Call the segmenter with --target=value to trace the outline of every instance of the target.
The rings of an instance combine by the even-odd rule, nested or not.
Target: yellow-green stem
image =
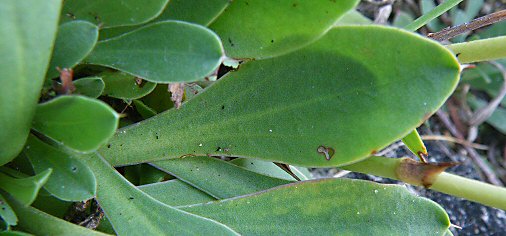
[[[471,41],[469,42],[447,45],[447,48],[454,52],[457,56],[460,63],[469,63],[473,62],[486,61],[498,59],[506,57],[506,36],[501,36],[487,39]]]

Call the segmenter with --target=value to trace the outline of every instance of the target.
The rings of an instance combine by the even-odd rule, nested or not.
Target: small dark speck
[[[3,210],[6,210],[6,208],[4,207],[0,208]]]
[[[293,3],[292,5],[293,7],[297,7],[298,4],[297,3]]]
[[[107,148],[111,148],[111,144],[109,144],[108,143]]]
[[[460,53],[458,53],[457,52],[456,57],[458,57],[462,54]]]
[[[274,43],[274,40],[272,38],[271,43]]]
[[[254,163],[252,162],[249,163],[252,165],[254,165]]]
[[[233,48],[234,44],[230,38],[228,38],[229,43]]]
[[[121,148],[123,145],[124,144],[120,144]]]
[[[133,197],[129,197],[129,200],[133,200],[134,198]]]
[[[247,2],[244,3],[247,5],[249,5],[249,3]]]
[[[77,167],[74,166],[70,169],[74,172],[78,171],[77,170]]]
[[[222,150],[222,148],[221,147],[217,147],[216,152],[221,152]]]
[[[226,108],[225,107],[224,104],[221,108],[222,110]]]
[[[159,136],[157,134],[156,139],[159,139]]]

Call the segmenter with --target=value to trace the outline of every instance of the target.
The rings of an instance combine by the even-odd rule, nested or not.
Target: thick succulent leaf
[[[212,22],[219,14],[221,14],[230,3],[230,0],[171,0],[160,15],[155,19],[150,22],[155,22],[169,20],[176,20],[188,22],[206,26]],[[100,39],[101,40],[112,38],[136,29],[143,26],[139,25],[137,26],[129,26],[109,28],[101,30]]]
[[[41,189],[41,190],[35,201],[33,202],[31,206],[46,213],[59,218],[64,218],[68,213],[69,208],[73,205],[74,202],[64,201],[57,198],[52,195],[44,189]]]
[[[53,171],[47,182],[44,186],[46,190],[55,196],[63,200],[70,201],[83,201],[91,198],[95,195],[96,189],[96,181],[94,176],[90,169],[78,160],[44,143],[31,135],[28,139],[24,152],[32,164],[33,168],[36,173],[39,173],[51,167]]]
[[[118,173],[104,160],[100,156],[94,155],[89,155],[82,158],[92,169],[97,179],[98,185],[97,194],[96,198],[107,217],[113,226],[117,234],[122,235],[163,235],[169,232],[175,235],[200,234],[205,233],[213,235],[236,235],[236,233],[221,223],[182,211],[164,204],[158,201],[141,191],[126,180]]]
[[[149,118],[156,115],[157,113],[156,111],[146,105],[141,101],[139,100],[133,100],[133,103],[138,113],[145,119]]]
[[[8,230],[9,231],[4,231],[0,232],[0,236],[31,236],[32,234],[27,233],[18,231],[14,231]]]
[[[286,53],[302,47],[317,39],[326,33],[342,15],[353,8],[358,2],[357,0],[335,1],[304,1],[282,0],[273,1],[255,0],[234,0],[230,5],[210,26],[223,40],[225,49],[227,56],[234,58],[253,58],[257,59],[270,57]]]
[[[141,24],[149,21],[157,16],[162,12],[169,0],[143,0],[145,1],[131,0],[105,1],[100,0],[73,0],[69,1],[65,1],[62,12],[61,21],[82,20],[88,21],[98,25],[102,28],[106,28],[110,27]]]
[[[428,153],[426,148],[417,130],[415,129],[402,139],[402,141],[410,151],[418,157],[421,161],[425,161],[424,157],[428,156]]]
[[[23,178],[15,178],[8,175],[0,171],[0,188],[7,192],[19,202],[24,205],[30,205],[35,199],[41,187],[45,184],[49,177],[52,171],[50,168],[34,176]]]
[[[134,185],[138,186],[139,185],[143,185],[160,182],[166,177],[169,176],[164,172],[148,164],[142,163],[142,164],[130,166],[123,167],[123,175],[128,181]]]
[[[261,160],[246,158],[238,158],[229,162],[236,165],[257,173],[275,178],[286,179],[284,180],[294,181],[293,177],[285,171],[272,162],[265,161]],[[302,180],[307,180],[311,179],[311,174],[307,168],[301,167],[290,166],[291,171],[298,177]]]
[[[102,94],[112,97],[122,99],[137,99],[142,97],[148,94],[153,91],[156,86],[156,83],[148,82],[138,78],[135,76],[122,72],[105,72],[100,75],[105,83],[105,88]]]
[[[123,71],[152,82],[159,82],[164,83],[184,81],[198,81],[213,73],[221,63],[223,52],[221,42],[217,35],[208,29],[199,25],[177,21],[165,21],[151,24],[114,38],[99,42],[91,54],[86,60],[88,63],[106,66]]]
[[[29,206],[25,206],[13,200],[9,201],[9,202],[15,211],[19,219],[18,226],[25,231],[32,233],[36,235],[84,235],[107,235],[100,232],[91,230],[71,223],[58,218],[53,216],[34,208]]]
[[[91,51],[95,45],[98,39],[98,27],[95,25],[85,21],[74,21],[59,25],[58,32],[46,77],[51,78],[58,76],[59,73],[56,67],[63,68],[71,68],[83,60]]]
[[[57,23],[61,5],[61,0],[50,0],[46,1],[34,0],[4,0],[0,5],[0,34],[2,38],[0,42],[0,77],[2,81],[0,88],[0,126],[2,130],[0,134],[0,166],[12,160],[22,150],[30,129],[32,120],[49,61],[54,40],[56,36]]]
[[[398,29],[376,26],[342,26],[329,31],[326,36],[315,43],[298,51],[276,58],[248,62],[241,65],[238,71],[229,73],[197,96],[183,105],[180,109],[172,110],[122,130],[111,140],[109,148],[99,150],[113,165],[146,162],[189,155],[203,156],[208,155],[250,157],[300,166],[333,166],[357,162],[389,144],[404,137],[437,110],[452,92],[458,81],[459,65],[451,52],[435,42]],[[144,134],[143,141],[137,138]]]
[[[93,98],[96,98],[100,96],[104,90],[105,86],[105,84],[103,80],[99,77],[88,77],[84,78],[81,78],[73,82],[76,88],[76,89],[74,93]]]
[[[202,191],[182,181],[174,179],[168,181],[139,186],[138,188],[155,199],[165,204],[172,206],[177,206],[188,205],[207,202],[216,200],[216,199]]]
[[[149,94],[141,99],[141,100],[145,105],[145,106],[149,108],[156,113],[160,113],[174,107],[174,103],[171,99],[171,94],[168,89],[168,86],[165,84],[158,84],[154,90]]]
[[[213,158],[192,156],[179,159],[175,159],[166,161],[158,161],[151,164],[165,171],[214,197],[219,199],[235,197],[235,196],[248,194],[285,184],[290,183],[290,181],[266,176],[247,170],[224,161]]]
[[[37,107],[36,115],[33,122],[33,129],[34,129],[59,142],[73,149],[84,152],[88,152],[98,149],[101,145],[105,144],[114,133],[118,125],[119,115],[111,108],[106,104],[98,100],[89,98],[82,96],[60,96],[48,102],[41,104]]]
[[[413,195],[404,187],[396,185],[384,185],[362,180],[352,180],[344,179],[328,179],[300,182],[279,187],[262,192],[236,198],[228,199],[212,203],[181,207],[180,209],[217,220],[226,224],[238,232],[245,235],[310,235],[316,232],[321,235],[443,235],[450,224],[448,216],[440,206],[430,200]]]
[[[18,221],[18,219],[15,213],[9,204],[3,196],[4,195],[0,194],[0,219],[2,219],[8,226],[16,225]],[[201,203],[199,202],[194,202],[197,203]]]

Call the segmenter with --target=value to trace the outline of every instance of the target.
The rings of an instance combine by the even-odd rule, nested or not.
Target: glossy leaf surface
[[[231,72],[177,110],[172,110],[122,130],[111,140],[109,148],[99,150],[113,165],[145,162],[191,155],[205,155],[250,157],[300,166],[333,166],[356,162],[406,135],[440,107],[456,86],[459,73],[459,65],[452,53],[435,42],[401,30],[376,26],[345,26],[335,28],[317,42],[300,50],[280,57],[243,63],[237,72]],[[143,140],[137,139],[140,135],[145,135]]]
[[[96,198],[107,217],[113,226],[117,234],[122,235],[134,235],[138,234],[151,235],[162,235],[168,232],[176,235],[197,234],[205,232],[214,235],[235,235],[237,234],[221,223],[182,211],[164,204],[158,201],[141,191],[126,180],[110,166],[107,162],[97,155],[90,155],[81,157],[93,171],[97,179],[98,185],[97,194]]]
[[[104,28],[118,26],[142,24],[154,18],[160,14],[165,7],[169,0],[143,0],[145,1],[131,0],[105,1],[100,0],[74,0],[70,1],[65,1],[61,18],[62,21],[83,20],[91,22]]]
[[[177,21],[165,21],[151,24],[133,31],[111,39],[99,42],[94,50],[86,60],[88,63],[106,66],[123,71],[152,82],[159,82],[164,83],[184,81],[195,81],[202,80],[216,70],[221,62],[223,51],[220,40],[216,34],[204,27],[194,24]]]
[[[98,149],[101,145],[105,144],[114,133],[118,125],[118,116],[116,112],[106,104],[98,100],[89,98],[82,96],[60,96],[48,102],[38,105],[32,128],[73,149],[84,152],[88,152]]]
[[[9,202],[17,213],[19,220],[18,226],[24,230],[37,235],[103,235],[107,235],[100,232],[91,230],[71,223],[53,216],[29,206],[24,206],[14,201],[9,201]]]
[[[94,197],[96,190],[96,181],[94,176],[89,168],[78,160],[66,154],[61,152],[31,135],[28,140],[24,152],[32,164],[33,168],[36,173],[39,173],[51,167],[53,171],[47,182],[43,187],[55,196],[63,200],[70,201],[83,201]]]
[[[0,188],[6,191],[19,202],[24,205],[30,205],[35,199],[41,188],[47,181],[52,171],[51,169],[48,169],[34,176],[23,178],[15,178],[8,175],[0,171]]]
[[[202,191],[180,180],[175,179],[168,181],[138,186],[139,189],[152,197],[157,200],[165,204],[172,206],[177,206],[188,205],[207,202],[216,200],[216,199]]]
[[[84,78],[81,78],[73,82],[77,90],[73,93],[93,98],[95,98],[99,97],[102,93],[105,87],[105,84],[103,80],[99,77],[88,77]]]
[[[95,45],[98,39],[98,27],[95,25],[85,21],[74,21],[59,25],[58,32],[53,51],[51,60],[48,69],[46,77],[49,78],[57,77],[59,73],[56,68],[72,68],[87,56],[91,51]]]
[[[4,0],[0,5],[0,34],[2,38],[0,42],[0,57],[2,61],[0,65],[0,78],[2,78],[2,86],[0,86],[0,126],[2,130],[0,134],[0,166],[12,160],[22,150],[30,129],[32,120],[39,97],[48,64],[50,59],[53,42],[56,37],[57,23],[61,5],[61,0],[50,0],[46,1],[32,0]]]
[[[132,75],[122,72],[103,72],[101,76],[105,84],[105,88],[102,94],[112,97],[122,99],[137,99],[142,97],[150,93],[156,87],[156,83],[148,82],[138,78]]]
[[[450,225],[448,216],[440,206],[430,200],[413,195],[404,187],[396,185],[384,185],[362,180],[338,179],[324,179],[320,180],[300,182],[279,187],[262,192],[216,202],[183,207],[181,209],[223,222],[238,232],[245,235],[310,235],[316,233],[323,235],[443,235]]]
[[[180,179],[218,199],[229,198],[241,195],[249,194],[284,184],[290,183],[290,181],[266,176],[256,173],[215,158],[203,157],[184,157],[186,158],[154,162],[153,165],[175,176]]]
[[[286,53],[302,47],[317,39],[327,32],[341,16],[356,5],[359,2],[355,0],[337,1],[304,1],[282,0],[273,1],[253,0],[234,0],[230,5],[210,26],[220,37],[223,41],[227,56],[234,58],[266,58]]]

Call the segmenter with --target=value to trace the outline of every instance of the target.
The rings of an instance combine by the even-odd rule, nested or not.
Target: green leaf
[[[38,105],[32,128],[59,142],[73,149],[84,152],[89,152],[97,149],[108,141],[108,140],[114,133],[118,125],[119,116],[115,111],[106,104],[98,100],[80,96],[60,96],[48,102]]]
[[[10,231],[4,231],[0,232],[0,236],[31,236],[32,234],[25,233],[25,232],[16,231],[12,231],[8,230]]]
[[[247,158],[238,158],[229,162],[236,165],[257,173],[275,178],[283,179],[285,180],[294,181],[294,178],[289,174],[276,165],[272,162]],[[296,175],[302,180],[307,180],[311,179],[311,175],[307,169],[308,168],[290,166],[292,172]]]
[[[18,201],[24,205],[30,205],[35,199],[41,187],[45,184],[49,177],[52,171],[50,168],[38,174],[30,177],[17,179],[5,174],[2,172],[0,172],[0,188],[6,191]]]
[[[160,15],[155,19],[150,22],[156,22],[168,20],[176,20],[188,22],[206,26],[212,22],[218,15],[222,13],[231,1],[229,0],[171,0]],[[130,26],[101,29],[100,40],[109,39],[115,37],[143,26],[144,25],[139,25],[135,26]]]
[[[153,91],[156,87],[156,83],[149,82],[141,80],[135,76],[122,72],[105,72],[100,75],[105,83],[105,88],[102,94],[112,97],[122,99],[137,99],[143,97]]]
[[[23,147],[31,126],[31,121],[35,113],[35,109],[45,76],[51,53],[53,43],[56,36],[57,23],[61,5],[61,0],[50,0],[46,1],[34,0],[4,0],[0,6],[0,34],[2,38],[0,42],[0,78],[2,78],[2,86],[0,86],[0,126],[2,130],[0,134],[0,165],[7,163],[17,156]]]
[[[74,20],[84,20],[98,25],[102,28],[106,28],[110,27],[141,24],[149,21],[157,16],[162,12],[169,0],[146,0],[142,1],[132,0],[105,1],[101,0],[74,0],[70,1],[65,1],[65,2],[62,12],[61,21],[64,22]]]
[[[99,77],[88,77],[84,78],[81,78],[73,82],[77,90],[73,93],[93,98],[98,98],[102,93],[104,91],[105,85],[104,81]]]
[[[149,118],[156,115],[158,113],[155,111],[151,108],[145,105],[142,101],[138,100],[133,100],[133,103],[138,113],[145,119]]]
[[[31,135],[29,136],[27,144],[25,148],[25,154],[29,159],[36,173],[39,173],[49,168],[53,170],[52,174],[44,186],[45,189],[52,194],[60,199],[68,201],[84,201],[93,197],[96,192],[96,181],[92,171],[78,160],[66,154],[61,152]]]
[[[455,88],[459,77],[459,64],[450,52],[435,42],[398,29],[376,26],[341,26],[333,29],[323,38],[308,47],[281,57],[244,63],[237,71],[229,73],[179,109],[166,112],[133,126],[124,128],[111,140],[109,148],[99,150],[112,165],[147,162],[190,155],[203,156],[209,155],[250,157],[300,166],[336,166],[355,162],[367,157],[372,153],[405,136],[439,108]],[[137,139],[140,135],[145,135],[143,140]],[[397,112],[391,113],[394,106]]]
[[[170,206],[177,206],[188,205],[207,202],[216,200],[216,199],[202,191],[182,181],[174,179],[168,181],[139,186],[138,188],[155,199],[161,202]]]
[[[443,235],[450,225],[448,216],[440,206],[430,200],[413,195],[404,187],[396,185],[384,185],[362,180],[343,179],[326,179],[294,183],[262,192],[212,203],[187,206],[180,209],[214,219],[226,224],[238,232],[245,235],[311,235],[315,233],[323,235]]]
[[[46,213],[29,206],[24,206],[15,201],[11,200],[9,202],[17,214],[19,219],[18,226],[22,229],[36,235],[107,235],[102,233],[85,228],[71,223],[50,215]]]
[[[141,191],[126,180],[110,166],[107,162],[97,155],[89,155],[82,158],[92,169],[97,179],[98,185],[97,194],[96,198],[107,217],[113,226],[117,234],[122,235],[162,235],[168,232],[175,235],[198,234],[204,233],[215,235],[236,235],[236,233],[221,223],[182,211],[164,204],[158,201]]]
[[[425,157],[428,156],[428,153],[423,141],[418,133],[419,132],[415,129],[407,135],[403,139],[402,137],[402,142],[407,146],[410,151],[418,157],[421,161],[425,161]]]
[[[59,218],[64,218],[64,217],[67,213],[68,209],[72,206],[73,202],[65,201],[59,199],[50,194],[50,193],[46,191],[48,190],[42,189],[41,190],[35,201],[33,202],[31,206],[46,213]]]
[[[64,68],[72,68],[84,59],[91,51],[97,42],[98,38],[98,28],[97,26],[85,21],[73,21],[60,25],[58,29],[58,34],[55,43],[54,48],[46,77],[51,78],[57,77],[59,74],[57,67]]]
[[[163,83],[202,80],[216,70],[221,62],[223,54],[222,46],[218,36],[208,29],[198,25],[177,21],[167,21],[154,23],[114,38],[99,42],[94,50],[86,60],[88,63],[106,66],[123,71],[152,82],[159,82]]]
[[[166,173],[146,163],[136,165],[123,167],[124,172],[123,176],[130,182],[135,185],[142,185],[154,183],[159,182],[163,180],[165,176],[169,176]]]
[[[1,193],[0,194],[0,217],[7,225],[12,226],[17,224],[18,220],[18,219],[15,213],[4,197],[3,197]]]
[[[168,90],[168,86],[165,84],[158,84],[154,90],[149,94],[141,99],[141,100],[145,105],[146,106],[151,109],[156,113],[160,113],[165,111],[175,106],[171,98],[171,94]]]
[[[151,164],[167,172],[181,180],[188,183],[193,186],[218,199],[228,198],[253,193],[284,184],[290,183],[290,181],[266,176],[256,173],[234,165],[214,158],[204,157],[198,157],[192,156],[179,159],[175,159],[166,161],[158,161]]]
[[[234,0],[226,10],[209,26],[223,39],[225,49],[227,56],[234,58],[253,58],[258,59],[271,57],[293,51],[306,45],[314,41],[324,35],[344,13],[353,8],[358,2],[357,0],[337,1],[304,1],[282,0],[273,1],[255,0]]]

